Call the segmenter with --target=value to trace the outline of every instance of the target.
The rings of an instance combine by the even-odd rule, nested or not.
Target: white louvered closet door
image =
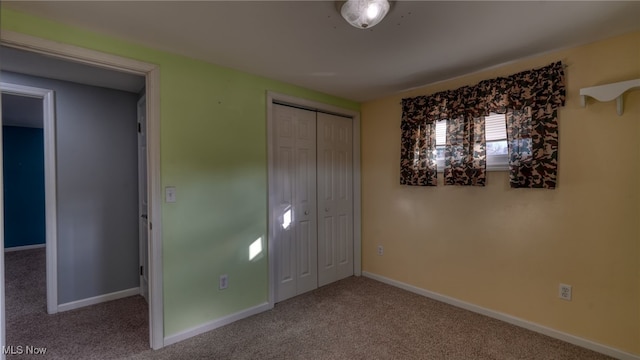
[[[318,112],[317,117],[318,201],[318,285],[321,286],[353,275],[353,154],[352,119]]]
[[[317,268],[317,217],[316,194],[316,112],[274,104],[273,108],[275,141],[274,148],[276,205],[276,215],[274,220],[275,238],[276,273],[275,300],[278,302],[314,289],[318,286]]]

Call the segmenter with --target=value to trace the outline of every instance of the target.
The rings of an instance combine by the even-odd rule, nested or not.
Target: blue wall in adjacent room
[[[5,248],[39,244],[45,244],[45,214],[43,129],[37,128],[2,126],[4,193]]]

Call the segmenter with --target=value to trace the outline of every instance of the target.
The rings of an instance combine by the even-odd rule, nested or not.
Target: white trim
[[[268,206],[267,240],[268,262],[268,274],[269,278],[268,283],[268,302],[270,310],[275,304],[275,286],[276,272],[275,265],[273,260],[275,255],[276,249],[272,239],[275,239],[275,229],[272,228],[271,224],[275,223],[275,213],[271,208],[271,204],[277,203],[275,197],[276,190],[272,180],[276,176],[274,167],[270,165],[275,162],[275,156],[272,150],[272,142],[275,136],[274,132],[273,105],[273,97],[271,93],[267,92],[267,166],[268,198],[267,196]]]
[[[504,154],[498,155],[487,155],[486,158],[487,159],[486,170],[488,172],[509,171],[508,155]],[[445,158],[437,158],[436,161],[437,173],[444,173],[445,165]]]
[[[162,348],[164,339],[163,277],[162,269],[162,231],[160,157],[160,71],[157,65],[92,50],[34,37],[11,31],[3,30],[0,34],[0,41],[3,45],[44,54],[103,68],[113,69],[146,76],[148,153],[149,224],[151,228],[149,234],[149,316],[150,346],[154,349]],[[6,345],[4,307],[4,296],[0,296],[0,316],[0,348]],[[0,279],[0,289],[4,289],[4,282]]]
[[[167,337],[164,340],[165,347],[198,335],[202,334],[226,325],[263,312],[271,309],[270,303],[262,303],[262,304],[237,312],[192,328]]]
[[[268,168],[268,232],[269,276],[269,307],[273,307],[275,303],[275,266],[274,262],[275,250],[272,240],[276,231],[273,228],[275,212],[270,205],[276,203],[274,183],[270,180],[275,178],[274,159],[272,145],[275,140],[273,132],[274,122],[273,116],[273,101],[307,108],[352,118],[353,125],[353,222],[354,235],[353,249],[354,275],[361,276],[361,171],[360,126],[360,112],[314,101],[295,97],[270,91],[267,91],[267,146]]]
[[[362,272],[361,257],[361,209],[362,205],[361,198],[361,132],[360,116],[356,111],[354,116],[352,114],[353,120],[353,208],[354,223],[353,227],[354,245],[353,253],[354,269],[354,276],[361,276]]]
[[[58,305],[58,312],[62,312],[76,309],[88,306],[110,301],[132,296],[139,295],[140,289],[138,287],[128,289],[107,294],[97,296],[75,301],[70,302]]]
[[[496,319],[563,341],[591,350],[622,360],[640,360],[640,356],[632,354],[601,344],[541,325],[497,311],[489,309],[451,297],[417,287],[382,276],[368,272],[363,272],[363,276],[403,289],[416,294],[420,295],[464,309]]]
[[[44,159],[45,207],[45,236],[46,258],[46,276],[47,310],[48,314],[55,314],[57,310],[57,233],[56,166],[55,115],[54,94],[53,90],[15,84],[0,82],[0,92],[22,96],[37,98],[42,100],[43,108],[43,137]]]
[[[140,75],[143,75],[154,69],[156,65],[97,51],[40,38],[8,30],[3,30],[0,36],[2,45],[42,54],[73,62],[81,63],[92,66]]]
[[[486,171],[492,172],[493,171],[509,171],[509,156],[506,154],[500,154],[498,155],[487,155],[486,160],[487,158],[486,167]]]
[[[47,313],[54,314],[58,303],[57,252],[57,178],[56,150],[55,111],[54,92],[50,91],[44,96],[43,103],[43,108],[44,116],[43,129],[45,156],[44,164],[45,166],[45,184],[46,248],[46,263]]]
[[[37,244],[33,245],[30,245],[18,246],[6,248],[4,249],[5,253],[9,252],[13,252],[27,250],[37,249],[46,247],[46,244]]]
[[[162,348],[164,343],[163,261],[162,222],[162,200],[160,158],[161,154],[160,133],[160,69],[155,65],[146,75],[147,124],[148,172],[147,171],[148,189],[149,223],[150,227],[149,236],[149,259],[148,263],[149,269],[149,311],[150,345],[155,350]]]
[[[0,334],[0,348],[4,349],[6,345],[6,325],[5,300],[5,259],[4,255],[0,257]],[[4,247],[4,202],[3,195],[4,191],[0,191],[0,246]],[[2,126],[0,126],[0,165],[2,162]],[[3,180],[3,166],[0,166],[0,188],[4,189]],[[0,360],[5,360],[6,356],[5,351],[0,351]],[[1,95],[0,97],[0,110],[1,108]],[[0,112],[0,124],[1,122],[1,110]]]

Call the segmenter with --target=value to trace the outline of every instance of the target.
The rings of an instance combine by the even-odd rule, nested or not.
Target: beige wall
[[[640,89],[625,94],[625,112],[623,116],[616,115],[615,102],[601,103],[590,100],[586,108],[580,107],[579,88],[640,78],[640,32],[527,60],[363,104],[362,108],[363,270],[504,313],[627,352],[640,354]],[[566,65],[567,103],[559,112],[559,162],[558,189],[510,189],[507,172],[490,172],[485,188],[443,186],[441,175],[438,187],[412,187],[399,185],[401,99],[474,84],[480,81],[546,65],[561,59]],[[557,297],[560,282],[573,285],[573,300],[569,303]],[[377,256],[375,247],[384,245],[384,256]]]

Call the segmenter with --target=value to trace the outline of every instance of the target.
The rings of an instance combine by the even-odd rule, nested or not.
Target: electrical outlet
[[[227,289],[228,285],[228,275],[226,274],[222,274],[224,275],[220,275],[219,280],[219,290],[222,290]]]
[[[378,245],[377,249],[377,253],[380,257],[381,256],[384,254],[384,249],[382,245]]]
[[[570,285],[560,283],[559,288],[559,297],[564,300],[571,301],[572,297],[572,286]]]

